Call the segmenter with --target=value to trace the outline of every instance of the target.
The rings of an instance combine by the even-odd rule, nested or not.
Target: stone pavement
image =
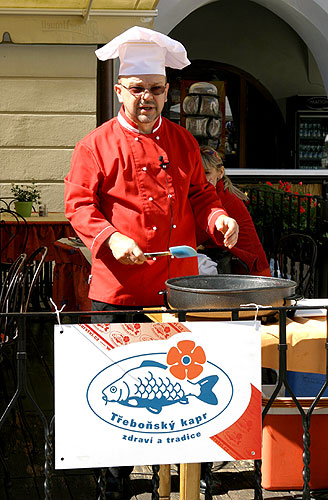
[[[235,462],[222,462],[214,463],[213,468],[213,479],[215,484],[213,494],[213,500],[254,500],[254,468],[253,461],[248,460]],[[135,468],[131,476],[131,495],[129,500],[151,500],[151,487],[152,469],[148,466]],[[171,500],[179,500],[179,479],[177,465],[171,465]],[[281,492],[263,491],[263,499],[281,499],[296,498],[301,496],[301,492],[291,492],[287,491]],[[201,493],[200,500],[204,499],[205,495]]]

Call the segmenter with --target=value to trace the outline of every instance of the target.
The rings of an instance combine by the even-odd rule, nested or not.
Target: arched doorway
[[[284,118],[279,107],[267,89],[251,75],[240,69],[233,66],[213,61],[203,60],[196,60],[182,71],[168,71],[168,79],[170,87],[168,102],[163,114],[179,123],[183,122],[182,100],[191,82],[204,81],[223,81],[226,103],[223,121],[224,132],[222,137],[226,144],[224,151],[226,168],[246,167],[259,169],[267,168],[274,169],[287,167],[288,161],[288,150],[286,140],[286,126]]]
[[[324,81],[312,50],[317,49],[316,42],[312,39],[317,36],[328,46],[328,28],[325,43],[322,39],[324,30],[320,28],[321,21],[318,16],[318,3],[314,0],[308,2],[315,3],[314,16],[306,9],[296,5],[292,8],[283,0],[222,0],[210,2],[193,1],[188,7],[182,2],[177,1],[175,19],[170,18],[171,30],[169,34],[183,43],[187,49],[192,64],[190,68],[186,68],[183,74],[190,74],[198,80],[220,75],[228,79],[227,92],[231,89],[235,89],[236,99],[229,95],[234,116],[234,123],[237,128],[238,146],[238,159],[232,157],[228,165],[251,169],[320,168],[320,157],[322,144],[316,145],[316,158],[309,167],[299,165],[301,144],[294,129],[296,112],[292,116],[289,104],[295,96],[326,96]],[[326,11],[321,8],[322,19],[328,19],[328,6]],[[165,10],[159,2],[159,18],[163,17]],[[199,61],[203,61],[201,70],[194,71]],[[325,109],[321,108],[323,120],[327,121]],[[326,129],[326,124],[320,123],[321,130]],[[183,19],[182,6],[187,14]],[[241,116],[236,116],[239,109]]]

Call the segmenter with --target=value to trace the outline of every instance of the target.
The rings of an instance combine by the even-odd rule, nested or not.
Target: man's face
[[[168,85],[166,82],[166,77],[162,75],[139,75],[137,76],[128,76],[120,77],[119,82],[115,87],[116,93],[120,102],[124,104],[126,114],[133,122],[137,124],[140,131],[144,133],[151,133],[153,126],[161,112],[167,99]],[[164,93],[156,95],[148,90],[153,89],[155,93],[164,87]],[[142,93],[142,89],[149,89]]]

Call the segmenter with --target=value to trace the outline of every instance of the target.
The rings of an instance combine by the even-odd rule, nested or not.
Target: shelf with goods
[[[322,168],[322,158],[323,152],[324,138],[308,137],[306,138],[300,138],[299,142],[298,151],[298,160],[299,168],[303,169],[305,168],[318,169]]]
[[[168,98],[169,102],[163,114],[173,121],[181,125],[191,132],[193,136],[197,139],[200,145],[208,144],[218,151],[223,159],[225,155],[225,82],[221,81],[211,80],[205,82],[194,79],[182,79],[171,84]]]
[[[327,96],[308,96],[296,95],[287,99],[286,106],[286,122],[289,139],[290,149],[290,168],[299,169],[321,170],[328,167],[323,167],[323,152],[325,139],[328,133],[328,101]]]
[[[298,154],[298,168],[303,169],[319,169],[324,168],[322,162],[325,138],[328,133],[328,122],[326,117],[320,116],[305,116],[300,114],[299,116]]]

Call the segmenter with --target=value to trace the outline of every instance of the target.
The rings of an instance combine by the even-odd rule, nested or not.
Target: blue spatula
[[[164,256],[171,256],[175,257],[180,258],[192,257],[197,255],[197,253],[194,248],[191,247],[186,245],[180,245],[182,246],[178,246],[170,247],[168,251],[159,252],[145,253],[145,257],[150,258],[154,258]]]

